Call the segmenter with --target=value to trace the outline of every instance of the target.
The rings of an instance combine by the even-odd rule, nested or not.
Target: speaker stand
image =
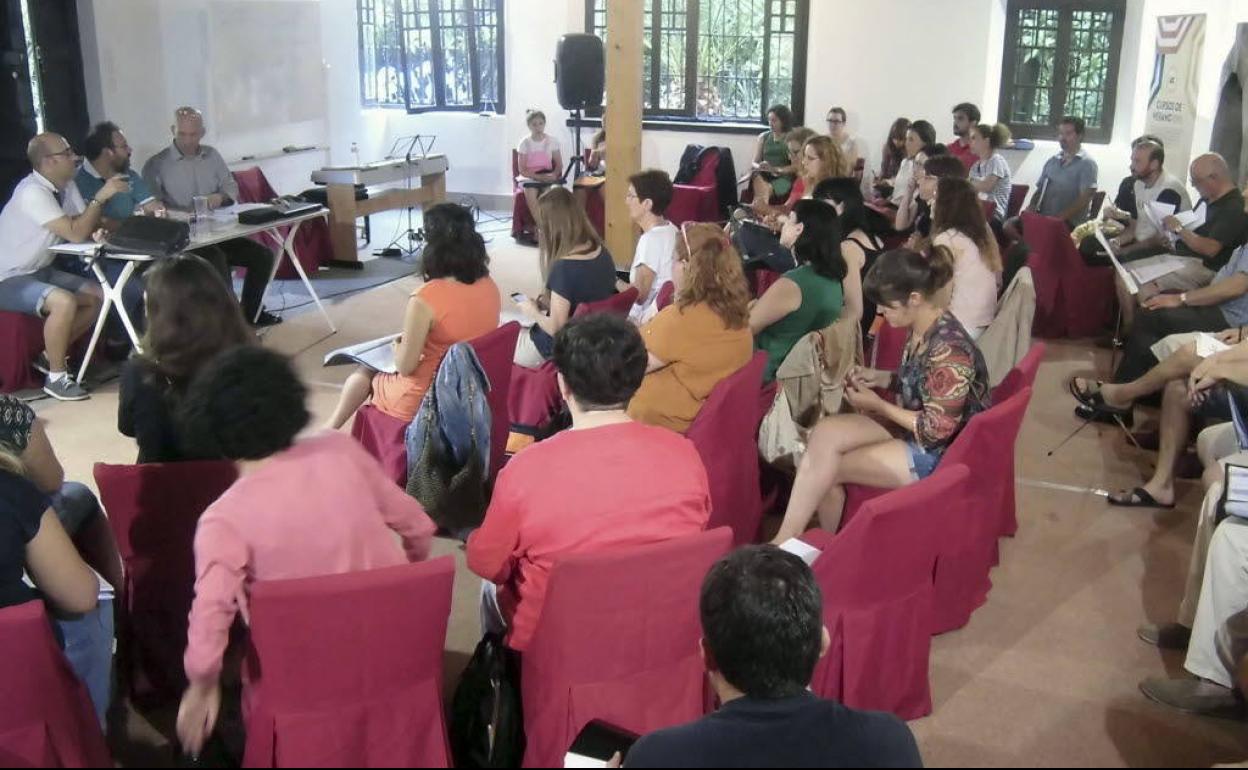
[[[560,178],[560,184],[566,184],[569,177],[574,181],[583,175],[585,161],[583,155],[581,127],[582,111],[579,107],[571,111],[574,133],[574,151],[565,170]]]

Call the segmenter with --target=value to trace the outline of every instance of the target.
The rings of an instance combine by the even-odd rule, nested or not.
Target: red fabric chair
[[[1012,184],[1007,206],[1007,218],[1018,216],[1021,210],[1030,189],[1029,185]]]
[[[314,276],[320,267],[333,259],[332,246],[328,224],[324,218],[316,218],[301,223],[293,245],[296,255],[308,276]],[[267,203],[278,196],[258,166],[231,172],[239,186],[240,203]],[[276,277],[280,279],[297,279],[298,275],[283,253]],[[252,239],[276,252],[280,249],[269,236],[256,235]],[[276,231],[283,240],[288,235],[290,228],[284,227]]]
[[[557,371],[552,361],[547,361],[535,369],[531,369],[513,364],[511,386],[508,399],[508,412],[511,424],[520,430],[528,432],[539,431],[548,425],[553,415],[563,406],[557,383]],[[627,316],[638,295],[636,288],[630,288],[601,301],[579,304],[572,317],[577,318],[596,312],[605,312],[623,316]],[[529,333],[527,328],[521,333]]]
[[[588,186],[581,188],[585,190],[585,208],[586,214],[596,231],[601,237],[605,237],[605,210],[604,185]],[[585,164],[585,169],[589,169],[589,161],[592,153],[592,149],[585,149],[582,154]]]
[[[688,184],[674,184],[672,199],[666,211],[666,218],[678,227],[687,221],[694,222],[713,222],[720,221],[717,175],[721,159],[719,151],[703,154],[701,163],[692,181]]]
[[[985,602],[991,586],[989,572],[997,558],[997,540],[1013,517],[1012,496],[1015,444],[1031,394],[1031,388],[1024,389],[972,419],[945,453],[940,464],[960,463],[974,469],[975,476],[970,489],[970,497],[950,522],[947,541],[942,543],[936,569],[936,604],[934,633],[942,633],[963,627],[969,620],[971,613]],[[867,501],[885,494],[887,490],[846,484],[846,504],[841,526],[843,530]]]
[[[995,388],[992,395],[993,403],[999,403],[1006,400],[1025,387],[1033,387],[1038,373],[1038,369],[1047,349],[1044,343],[1035,342],[1021,361],[1007,373],[1006,377]]]
[[[53,636],[50,621],[40,600],[0,610],[0,675],[5,697],[0,700],[0,767],[112,767],[113,763],[86,689],[73,672]]]
[[[31,365],[44,348],[43,321],[33,316],[0,311],[0,392],[8,393],[42,386],[43,380]]]
[[[872,349],[871,366],[879,370],[895,372],[899,369],[903,355],[905,343],[909,333],[908,329],[895,327],[885,321],[881,321],[876,331]]]
[[[781,278],[784,274],[764,267],[760,267],[747,270],[747,277],[751,285],[750,288],[753,298],[758,298],[763,296],[769,288]]]
[[[451,605],[455,560],[447,556],[432,561],[384,569],[304,579],[255,583],[249,593],[251,624],[244,699],[247,739],[243,765],[249,767],[448,767],[450,756],[442,705],[444,647]]]
[[[118,609],[118,672],[132,699],[142,704],[176,703],[186,685],[182,660],[195,579],[193,540],[200,514],[229,488],[238,476],[234,464],[223,461],[122,466],[95,464],[94,475],[107,518],[116,538],[125,571],[125,583],[114,606]]]
[[[661,311],[667,307],[673,302],[675,294],[675,287],[673,282],[669,281],[664,283],[657,293],[655,301],[657,309]]]
[[[492,421],[489,483],[493,480],[504,459],[508,433],[508,402],[515,346],[520,327],[517,322],[511,322],[469,342],[490,384],[487,401],[491,410]],[[409,423],[384,413],[371,404],[366,404],[357,411],[352,423],[351,434],[381,465],[385,474],[399,486],[406,488],[408,473],[408,460],[406,448],[406,431]]]
[[[353,418],[351,434],[367,452],[377,459],[387,477],[394,481],[398,486],[406,488],[408,474],[405,435],[409,423],[380,411],[370,403],[360,407]]]
[[[1037,296],[1034,328],[1036,336],[1047,338],[1078,338],[1092,336],[1107,325],[1110,320],[1115,300],[1112,267],[1088,267],[1075,247],[1064,221],[1025,211],[1022,215],[1024,230],[1024,238],[1030,249],[1027,265],[1032,269]]]
[[[657,544],[570,556],[555,563],[537,628],[520,664],[527,740],[524,767],[561,767],[566,751],[582,728],[597,718],[639,734],[695,720],[705,713],[704,670],[697,643],[701,635],[698,606],[700,587],[709,568],[730,549],[731,533],[724,528]]]
[[[760,394],[767,356],[759,350],[747,365],[715,386],[686,434],[698,450],[707,472],[712,503],[709,527],[727,526],[733,530],[735,546],[756,542],[762,516],[762,503],[757,442],[759,426],[765,413]]]
[[[524,189],[519,182],[513,182],[513,203],[512,226],[511,234],[514,239],[525,239],[536,243],[537,237],[537,230],[535,218],[529,209],[524,193]],[[513,148],[511,155],[512,180],[519,176],[519,153]]]
[[[814,693],[854,708],[889,712],[909,721],[931,713],[931,698],[928,678],[933,606],[933,581],[939,542],[945,537],[958,501],[966,498],[971,474],[964,465],[943,463],[934,474],[915,484],[877,497],[862,506],[855,519],[838,534],[813,529],[801,538],[823,552],[812,566],[823,596],[824,622],[832,638],[831,648],[817,667],[811,684]]]

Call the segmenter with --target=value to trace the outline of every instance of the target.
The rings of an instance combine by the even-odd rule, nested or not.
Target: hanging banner
[[[1164,142],[1166,153],[1166,165],[1169,171],[1184,180],[1190,161],[1195,128],[1200,69],[1205,39],[1206,14],[1159,16],[1154,69],[1147,106],[1145,133],[1155,135]]]

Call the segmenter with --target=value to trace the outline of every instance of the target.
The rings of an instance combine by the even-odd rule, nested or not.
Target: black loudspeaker
[[[556,51],[555,72],[558,100],[562,108],[569,110],[581,110],[602,106],[604,92],[605,70],[604,48],[600,37],[588,34],[567,34],[559,40]]]

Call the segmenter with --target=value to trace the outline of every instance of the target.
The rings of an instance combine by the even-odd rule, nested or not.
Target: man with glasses
[[[45,350],[36,366],[48,374],[44,392],[57,400],[72,401],[88,399],[88,393],[66,372],[69,345],[92,328],[102,305],[102,293],[96,281],[54,269],[51,247],[63,242],[87,242],[100,225],[104,205],[117,194],[130,191],[125,176],[112,175],[86,203],[73,183],[79,159],[62,136],[47,132],[32,139],[26,150],[33,172],[19,183],[8,203],[0,213],[0,310],[44,317]]]
[[[829,136],[836,142],[841,152],[847,172],[851,175],[857,176],[857,166],[860,160],[865,162],[865,149],[859,139],[851,134],[847,128],[847,113],[842,107],[833,107],[828,112],[826,118]]]
[[[157,198],[170,208],[186,212],[193,211],[195,197],[206,197],[210,210],[234,204],[239,196],[238,186],[221,155],[215,148],[202,144],[206,131],[203,115],[193,107],[181,107],[175,113],[175,124],[171,128],[174,138],[171,145],[147,161],[143,169],[143,177]],[[209,247],[195,248],[195,253],[212,263],[230,286],[232,267],[246,268],[241,303],[247,321],[261,327],[279,324],[282,319],[260,308],[272,271],[275,257],[269,248],[246,238],[236,238]]]

